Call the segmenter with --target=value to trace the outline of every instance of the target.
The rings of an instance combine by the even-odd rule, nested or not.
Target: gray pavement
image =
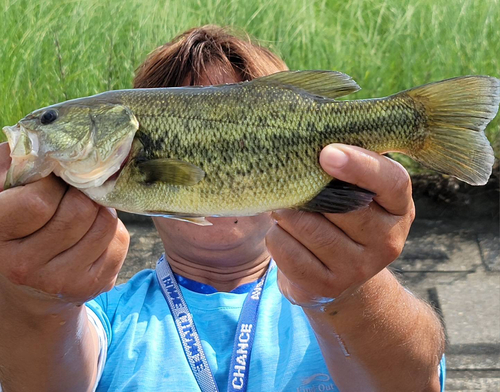
[[[419,203],[417,203],[417,218],[413,225],[403,253],[392,265],[392,269],[408,289],[431,304],[442,317],[447,337],[447,367],[448,377],[446,387],[447,391],[475,391],[500,392],[500,239],[497,208],[475,220],[476,214],[456,213],[452,210],[440,214],[430,213],[428,208],[419,215]],[[120,274],[118,283],[124,282],[141,269],[154,267],[156,260],[162,251],[162,245],[149,219],[122,215],[131,234],[131,245],[129,255]]]
[[[413,292],[430,303],[442,317],[447,337],[447,360],[448,378],[446,386],[448,391],[500,391],[500,283],[499,228],[497,219],[473,221],[466,219],[448,219],[443,220],[417,219],[414,223],[402,255],[392,266],[404,284]]]

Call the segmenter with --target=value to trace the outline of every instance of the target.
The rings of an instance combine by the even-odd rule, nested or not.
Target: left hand
[[[278,223],[269,232],[266,239],[268,248],[279,268],[278,275],[280,290],[291,302],[304,307],[322,306],[342,296],[354,291],[385,268],[399,256],[404,246],[415,212],[412,198],[410,177],[404,168],[398,163],[384,156],[357,147],[335,144],[326,147],[321,153],[320,164],[327,173],[333,177],[359,186],[375,193],[374,201],[366,208],[344,214],[324,214],[290,210],[279,210],[272,214]]]

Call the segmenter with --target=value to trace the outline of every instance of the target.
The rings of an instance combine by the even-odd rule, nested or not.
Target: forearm
[[[328,305],[324,311],[304,309],[314,330],[333,379],[342,391],[358,391],[362,390],[379,391],[439,391],[438,364],[444,349],[444,335],[438,318],[429,306],[406,291],[388,270],[386,268],[355,292]]]
[[[90,389],[96,376],[99,344],[95,329],[89,322],[84,305],[77,308],[76,304],[82,304],[113,287],[128,249],[129,235],[123,223],[118,219],[114,210],[99,206],[75,188],[69,187],[59,179],[52,175],[26,185],[3,191],[3,185],[10,162],[8,145],[4,143],[0,147],[0,383],[6,392],[27,391],[59,391],[84,392]]]
[[[97,366],[97,339],[94,328],[90,326],[84,306],[70,308],[55,314],[29,314],[12,308],[11,304],[6,304],[5,300],[0,300],[0,311],[2,318],[0,325],[0,384],[5,392],[38,391],[64,391],[85,392],[89,390],[95,379]]]

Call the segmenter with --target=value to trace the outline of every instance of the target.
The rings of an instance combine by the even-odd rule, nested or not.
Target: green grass
[[[293,0],[172,0],[168,1],[148,0],[87,0],[0,0],[2,23],[0,39],[0,125],[10,125],[34,109],[67,99],[89,95],[111,89],[129,88],[135,69],[151,50],[188,28],[209,23],[234,26],[247,31],[285,59],[291,69],[326,69],[337,70],[350,74],[364,89],[355,96],[361,98],[383,96],[431,81],[467,74],[488,74],[500,78],[500,0]],[[486,130],[498,157],[500,150],[500,122],[498,116]]]

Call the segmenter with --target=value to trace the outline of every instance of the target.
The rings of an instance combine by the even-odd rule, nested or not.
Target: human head
[[[267,49],[250,40],[247,35],[240,37],[230,31],[230,29],[212,25],[208,25],[188,30],[179,35],[171,41],[159,47],[149,54],[145,61],[137,70],[133,88],[173,87],[208,84],[202,82],[209,81],[213,85],[222,83],[223,78],[231,77],[238,81],[250,80],[277,72],[288,70],[286,64],[277,56]]]
[[[247,34],[238,36],[226,28],[209,25],[188,30],[152,52],[138,69],[134,81],[134,88],[176,87],[194,85],[214,85],[249,80],[288,69],[285,63],[278,57],[267,49],[251,41]],[[234,218],[208,218],[214,225],[202,227],[189,223],[162,218],[153,219],[167,250],[171,252],[184,252],[181,257],[191,260],[203,258],[205,264],[210,265],[215,260],[220,263],[225,257],[232,262],[239,263],[235,259],[240,255],[251,257],[251,253],[266,252],[264,238],[273,221],[268,213],[255,216]]]

